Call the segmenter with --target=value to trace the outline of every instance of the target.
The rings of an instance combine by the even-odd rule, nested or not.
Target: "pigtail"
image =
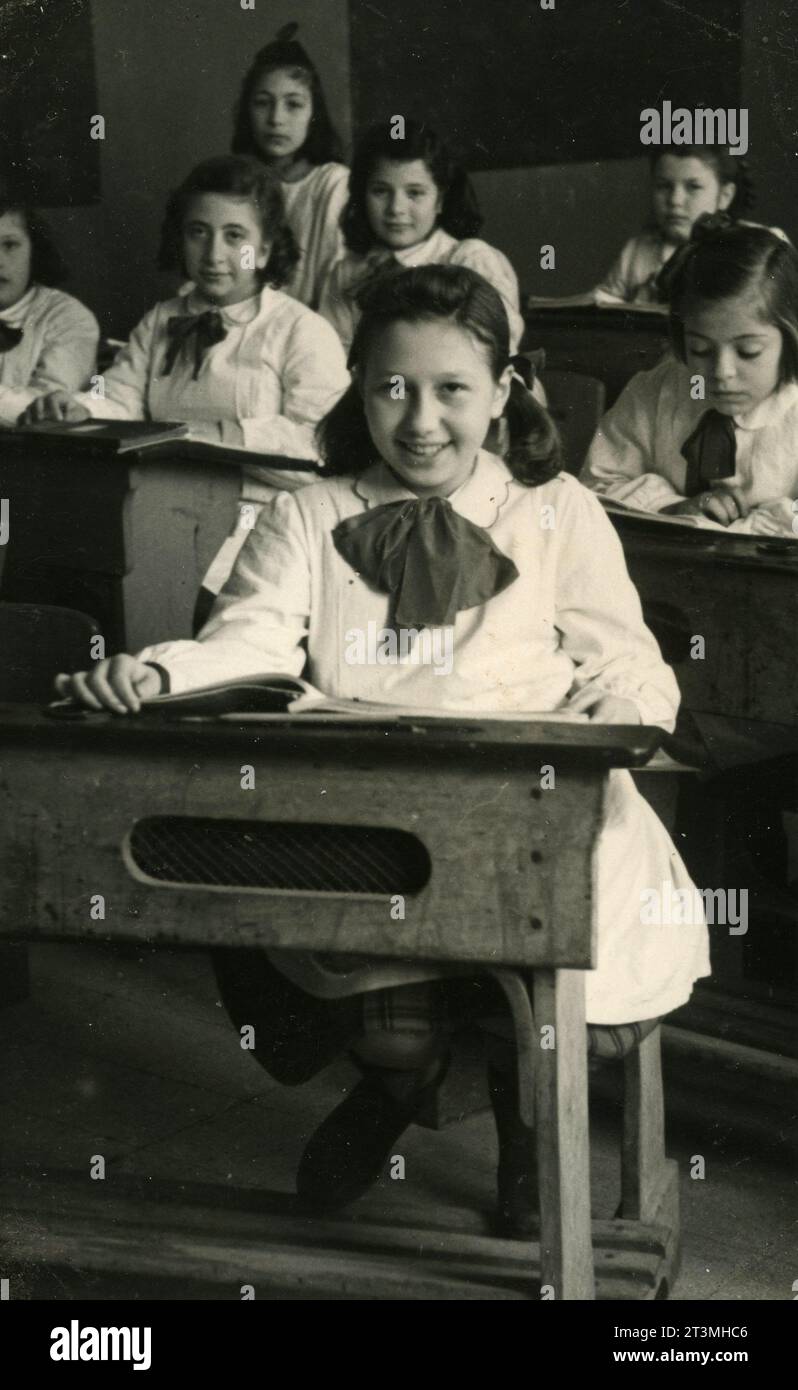
[[[530,390],[518,374],[514,372],[503,417],[507,428],[507,443],[504,453],[504,460],[517,481],[528,487],[539,486],[549,481],[561,471],[563,464],[562,446],[558,430],[548,411],[535,399]]]
[[[353,381],[328,413],[319,421],[315,432],[318,449],[325,466],[325,474],[332,476],[355,476],[371,465],[376,459],[375,449],[368,428],[361,393]]]

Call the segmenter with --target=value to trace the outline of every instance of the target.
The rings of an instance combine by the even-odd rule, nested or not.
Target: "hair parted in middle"
[[[704,214],[694,225],[690,240],[669,262],[670,336],[675,355],[685,361],[685,320],[691,306],[717,302],[751,294],[759,296],[762,319],[780,329],[783,341],[778,384],[798,380],[798,253],[791,244],[764,227],[734,223],[724,214]]]
[[[295,37],[300,25],[292,23],[281,27],[274,40],[258,52],[244,78],[234,112],[234,129],[231,146],[233,153],[260,156],[253,132],[250,111],[250,103],[259,83],[272,71],[286,71],[309,90],[312,103],[312,114],[306,140],[296,155],[315,165],[343,161],[342,144],[330,117],[320,77],[306,50]]]
[[[374,339],[394,322],[455,324],[479,343],[485,351],[492,376],[496,382],[511,363],[509,323],[503,301],[495,289],[478,273],[464,266],[432,264],[388,273],[369,285],[359,300],[361,311],[349,356],[349,365],[354,374],[366,361]],[[503,458],[516,480],[527,486],[538,486],[556,476],[563,465],[559,434],[549,414],[514,374],[504,414],[509,439]],[[355,380],[316,428],[320,451],[330,475],[355,476],[377,461],[359,386]]]
[[[271,252],[266,266],[257,272],[260,283],[279,287],[288,281],[300,258],[300,252],[286,219],[284,203],[280,181],[266,166],[255,159],[240,155],[225,155],[203,161],[192,170],[180,186],[169,196],[162,228],[157,264],[160,269],[185,274],[183,259],[183,229],[190,203],[194,197],[207,193],[247,199],[256,211],[264,239],[271,243]]]
[[[367,129],[357,144],[353,157],[349,185],[349,197],[341,217],[344,240],[349,250],[357,254],[366,254],[377,242],[368,217],[366,202],[367,188],[375,167],[380,160],[400,162],[423,161],[442,196],[439,226],[459,240],[477,236],[483,221],[472,185],[464,168],[456,162],[448,148],[435,132],[423,123],[407,118],[402,139],[393,138],[389,122],[376,124]]]

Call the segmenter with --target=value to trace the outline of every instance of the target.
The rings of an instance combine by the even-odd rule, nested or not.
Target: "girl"
[[[70,396],[61,390],[32,403],[26,420],[87,418],[187,420],[192,438],[263,453],[315,460],[314,426],[349,382],[341,346],[329,325],[316,314],[279,290],[298,260],[296,246],[284,219],[279,181],[259,163],[241,156],[223,156],[200,164],[170,198],[162,231],[159,266],[188,275],[190,283],[176,296],[155,306],[141,321],[103,379],[103,395]],[[242,497],[248,506],[205,580],[205,588],[214,593],[226,579],[256,508],[278,488],[302,486],[314,475],[305,472],[276,470],[254,463],[243,467]]]
[[[671,296],[671,334],[674,353],[652,370],[635,376],[601,422],[582,471],[582,481],[598,492],[636,508],[682,516],[735,531],[796,537],[794,500],[798,497],[798,255],[791,245],[764,228],[699,221],[673,269]]]
[[[675,682],[646,626],[615,535],[598,502],[573,478],[559,472],[559,446],[550,420],[512,371],[507,318],[497,292],[481,277],[463,266],[424,266],[378,281],[367,297],[351,350],[355,382],[323,422],[320,436],[331,479],[278,498],[263,511],[199,640],[168,642],[101,662],[91,671],[58,677],[57,688],[93,708],[129,713],[166,684],[176,692],[213,680],[269,670],[298,674],[308,659],[309,677],[325,692],[455,710],[578,711],[600,722],[673,724],[678,698]],[[353,1016],[353,1000],[321,1006],[251,953],[244,966],[218,965],[222,990],[233,1012],[256,1008],[262,1060],[277,1079],[296,1083],[313,1074],[345,1040],[352,1042],[365,1077],[312,1137],[299,1167],[298,1190],[312,1204],[334,1206],[353,1200],[374,1182],[403,1129],[414,1119],[445,1068],[446,1039],[438,1021],[439,1003],[422,966],[376,963],[365,1010]],[[641,924],[641,892],[666,880],[690,887],[679,856],[627,773],[612,773],[605,826],[598,847],[599,967],[586,975],[589,1020],[603,1025],[654,1019],[688,999],[694,979],[708,973],[706,929]],[[534,1166],[532,1136],[520,1120],[506,1047],[491,1087],[500,1141],[500,1226],[519,1233],[528,1230],[528,1190]],[[369,623],[452,628],[454,665],[445,681],[423,664],[351,665],[345,660],[352,629],[366,631]],[[489,426],[505,414],[511,441],[506,461],[481,449]],[[443,994],[463,1005],[462,987],[447,982]]]
[[[95,364],[100,329],[95,318],[78,300],[54,287],[66,278],[66,269],[38,213],[18,193],[0,181],[0,424],[12,426],[33,400],[58,388],[71,392],[87,385]]]
[[[348,170],[341,161],[340,142],[330,120],[319,76],[304,48],[293,38],[299,26],[291,23],[280,30],[275,41],[260,50],[244,80],[235,113],[232,152],[255,156],[269,166],[282,182],[288,221],[300,250],[300,259],[285,287],[288,293],[314,309],[318,307],[323,283],[343,250],[339,221],[347,196]]]
[[[651,155],[652,184],[652,221],[650,226],[627,242],[617,260],[595,292],[596,303],[619,300],[651,304],[667,300],[668,278],[661,273],[676,251],[688,241],[693,227],[700,215],[726,212],[736,221],[753,203],[751,182],[745,161],[721,147],[683,146],[666,152],[659,150]],[[775,235],[785,237],[779,229],[772,229]]]
[[[467,265],[484,276],[501,294],[510,323],[512,353],[516,352],[524,331],[516,276],[506,256],[475,236],[483,221],[466,171],[456,165],[438,136],[424,125],[408,119],[402,139],[393,139],[389,125],[375,125],[362,138],[353,158],[349,198],[341,221],[348,255],[334,267],[322,294],[320,312],[335,326],[348,352],[358,317],[357,297],[365,285],[386,267],[408,267],[433,263]]]

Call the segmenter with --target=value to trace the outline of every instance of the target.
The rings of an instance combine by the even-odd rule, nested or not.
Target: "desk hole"
[[[534,916],[530,918],[530,927],[534,930],[542,930],[543,926],[542,920],[538,917]]]
[[[544,857],[542,852],[538,850],[533,850],[530,855],[531,862],[538,864],[542,862]]]
[[[542,790],[538,788],[531,789],[530,795],[531,799],[540,800],[542,796]]]

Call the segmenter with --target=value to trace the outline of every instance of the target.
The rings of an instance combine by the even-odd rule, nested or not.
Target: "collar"
[[[790,382],[777,389],[745,415],[733,417],[735,426],[743,430],[754,431],[764,428],[778,427],[787,413],[798,406],[798,384]]]
[[[258,317],[267,300],[274,292],[269,286],[265,286],[255,295],[228,306],[215,306],[196,291],[192,281],[179,288],[178,298],[182,300],[180,312],[190,314],[201,314],[206,311],[218,308],[224,324],[230,326],[248,323]]]
[[[760,429],[778,427],[788,412],[798,408],[798,383],[791,382],[777,389],[745,415],[732,415],[736,428],[745,431],[756,431]],[[689,398],[691,374],[685,363],[677,362],[680,372],[678,391],[683,400]],[[690,417],[696,425],[704,413],[713,407],[710,400],[696,401],[690,400]]]
[[[22,296],[12,305],[0,312],[0,319],[10,326],[16,328],[21,326],[38,292],[37,284],[31,284]]]
[[[408,267],[437,263],[448,257],[453,247],[457,245],[457,240],[442,228],[438,227],[422,242],[414,246],[393,252],[394,258],[401,264]]]
[[[448,497],[453,509],[465,518],[486,529],[492,527],[510,496],[514,480],[505,463],[495,455],[482,450],[478,454],[475,468],[470,477]],[[418,499],[416,494],[401,484],[384,462],[380,461],[369,468],[352,481],[352,491],[370,508],[388,503]]]

